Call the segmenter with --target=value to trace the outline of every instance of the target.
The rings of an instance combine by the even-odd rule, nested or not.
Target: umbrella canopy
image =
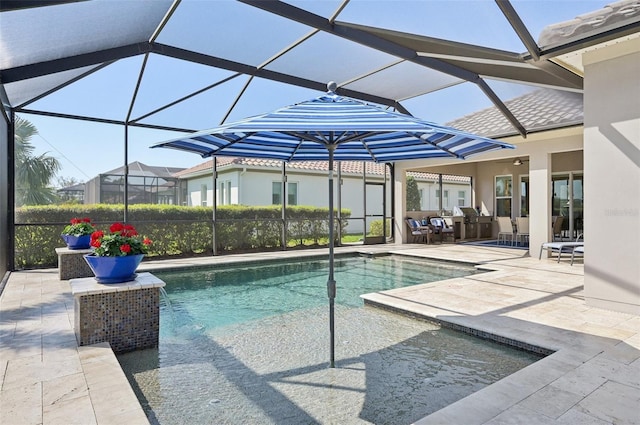
[[[203,157],[224,156],[277,159],[284,161],[310,161],[327,160],[329,164],[329,274],[327,284],[329,304],[330,350],[330,367],[334,367],[334,303],[336,292],[336,283],[334,279],[334,252],[333,161],[372,161],[386,163],[406,160],[450,157],[464,159],[468,156],[498,149],[511,149],[515,146],[418,119],[411,116],[390,111],[350,98],[337,95],[335,83],[328,83],[329,91],[326,95],[264,114],[189,135],[181,138],[155,144],[152,148],[170,148],[197,153]]]
[[[333,151],[333,159],[339,161],[372,161],[384,163],[413,159],[453,157],[463,159],[475,154],[505,148],[513,148],[512,145],[442,126],[407,115],[385,110],[354,99],[340,96],[331,91],[326,95],[268,113],[192,134],[181,138],[155,144],[152,148],[162,147],[194,152],[204,157],[225,156],[277,159],[284,161],[308,161],[329,160],[329,151]]]

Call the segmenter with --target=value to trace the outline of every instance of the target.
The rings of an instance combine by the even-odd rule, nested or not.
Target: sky
[[[384,0],[353,0],[339,16],[340,20],[458,41],[489,46],[519,53],[526,51],[493,0],[406,1],[401,3]],[[32,139],[38,154],[45,153],[58,159],[62,166],[60,176],[83,182],[124,164],[125,154],[122,142],[125,136],[124,127],[28,114],[20,115],[34,124],[40,133]],[[30,109],[94,116],[122,120],[127,116],[143,58],[139,56],[121,60],[29,106]],[[230,72],[178,61],[160,56],[150,56],[132,113],[131,118],[137,118],[160,106],[222,79],[232,76]],[[158,113],[145,121],[151,123],[199,130],[215,127],[220,123],[247,81],[247,77],[240,76],[172,109]],[[444,123],[493,105],[483,93],[472,83],[463,83],[437,92],[401,102],[413,115],[433,122]],[[234,121],[318,96],[322,93],[255,78],[226,121]],[[608,2],[587,0],[514,0],[512,4],[536,39],[545,26],[571,19],[578,15],[602,8]],[[149,149],[152,144],[179,137],[181,133],[129,128],[127,162],[140,161],[150,166],[192,167],[206,160],[191,153],[165,149]],[[211,28],[212,38],[198,37],[200,43],[215,43],[216,48],[223,49],[227,45],[221,37],[227,37],[237,23],[232,20],[234,4],[211,2],[229,8],[229,19],[221,19]],[[260,48],[291,30],[279,26],[277,31],[252,26],[253,12],[243,15],[242,24],[257,30],[264,39]],[[331,0],[317,1],[304,0],[290,2],[328,17],[340,2]],[[507,99],[520,95],[533,88],[497,81],[487,80],[497,94]],[[198,3],[184,1],[172,19],[183,20],[195,28],[200,18],[204,21],[208,18],[189,15],[190,7],[197,7]],[[447,21],[438,17],[455,13],[459,26],[445,25]],[[258,51],[229,52],[247,61]],[[305,66],[304,58],[296,58],[297,62],[287,66]],[[172,37],[172,28],[167,28],[162,37]],[[422,12],[408,14],[409,9]],[[407,7],[389,7],[400,4]]]

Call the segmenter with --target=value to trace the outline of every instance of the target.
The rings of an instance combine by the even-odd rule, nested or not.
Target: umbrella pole
[[[333,199],[333,191],[334,187],[333,176],[333,158],[335,145],[328,145],[329,157],[328,167],[329,171],[328,179],[329,183],[329,275],[327,283],[327,288],[329,300],[329,315],[330,337],[330,368],[335,368],[335,357],[334,348],[335,344],[334,321],[334,302],[336,294],[336,283],[334,279],[334,222]]]

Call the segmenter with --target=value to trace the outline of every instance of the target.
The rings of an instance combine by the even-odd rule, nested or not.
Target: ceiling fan
[[[514,166],[519,166],[524,165],[525,162],[529,162],[529,160],[527,159],[522,159],[519,157],[517,157],[512,160],[511,159],[507,160],[499,161],[496,162],[505,163],[510,163]]]

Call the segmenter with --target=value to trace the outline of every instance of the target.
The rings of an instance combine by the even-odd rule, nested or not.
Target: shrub
[[[86,205],[25,206],[16,210],[15,243],[15,268],[20,269],[57,266],[55,248],[65,246],[60,234],[72,217],[90,217],[94,226],[100,229],[107,228],[114,222],[123,221],[124,205]],[[213,253],[213,221],[211,208],[168,205],[135,204],[128,207],[128,223],[135,226],[139,233],[154,241],[147,256],[167,257],[179,255],[190,256]],[[261,207],[230,205],[217,207],[216,215],[216,245],[219,252],[236,252],[244,250],[263,250],[281,247],[282,222],[280,206]],[[328,209],[305,206],[289,206],[287,210],[287,247],[326,243],[328,231]],[[350,210],[343,210],[341,215],[348,220]],[[347,225],[342,225],[344,234]]]
[[[383,233],[382,220],[373,220],[370,225],[369,236],[383,236]],[[386,223],[386,235],[390,237],[391,231],[391,220],[387,218]]]

